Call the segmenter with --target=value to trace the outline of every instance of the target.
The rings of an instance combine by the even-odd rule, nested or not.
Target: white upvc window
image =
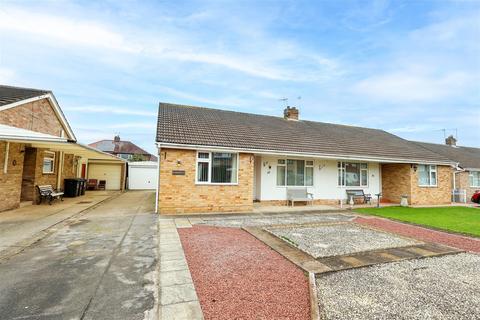
[[[480,186],[480,171],[470,171],[469,174],[469,181],[470,187],[477,188],[479,188]]]
[[[368,187],[368,163],[344,162],[337,162],[338,174],[338,178],[337,182],[338,186],[345,187],[355,186],[360,187]]]
[[[220,152],[214,152],[201,151],[197,152],[196,171],[196,184],[237,184],[238,180],[238,153]]]
[[[437,166],[435,165],[418,165],[417,169],[418,171],[418,185],[422,187],[433,187],[437,186]]]
[[[55,165],[55,154],[54,152],[46,151],[44,153],[43,164],[43,168],[42,172],[45,174],[49,174],[54,173]]]
[[[284,159],[277,159],[277,186],[313,186],[314,160]]]

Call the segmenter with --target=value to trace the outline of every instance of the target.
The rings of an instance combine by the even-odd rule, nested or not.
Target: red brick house
[[[127,141],[121,140],[119,135],[116,135],[113,140],[101,140],[88,145],[104,152],[111,154],[128,161],[157,161],[157,157],[153,155],[131,142]]]
[[[160,103],[156,139],[159,157],[159,179],[157,193],[157,211],[162,214],[171,214],[213,212],[243,212],[252,210],[254,202],[269,205],[285,205],[290,189],[307,190],[316,204],[336,204],[347,201],[347,190],[355,189],[374,195],[382,192],[383,201],[399,203],[402,195],[406,195],[410,204],[449,204],[451,200],[452,168],[457,167],[457,162],[382,130],[308,121],[299,119],[299,109],[287,107],[282,117],[251,114],[199,107]]]
[[[125,165],[124,161],[96,149],[76,143],[76,138],[55,97],[51,91],[41,90],[0,85],[0,211],[18,207],[21,202],[34,202],[38,196],[35,186],[48,184],[57,189],[63,189],[64,179],[83,176],[88,178],[88,168],[101,164],[118,167],[120,171],[125,171]]]
[[[456,145],[456,140],[452,135],[445,140],[445,144],[439,144],[420,142],[414,142],[429,150],[446,157],[453,161],[457,162],[458,166],[453,173],[452,184],[452,188],[460,198],[456,200],[458,201],[466,200],[468,203],[475,191],[480,190],[480,148],[465,147]],[[465,199],[461,199],[461,194],[465,194]]]

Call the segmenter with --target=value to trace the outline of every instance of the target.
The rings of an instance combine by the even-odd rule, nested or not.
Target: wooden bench
[[[366,204],[368,203],[371,204],[371,200],[372,198],[371,194],[365,194],[363,190],[361,189],[357,189],[355,190],[346,190],[347,195],[347,199],[348,203],[350,203],[350,199],[353,199],[353,201],[355,204],[357,200],[361,200],[360,204],[361,203]]]
[[[308,188],[287,188],[287,205],[291,202],[293,208],[295,201],[302,201],[311,202],[312,206],[313,204],[313,194],[308,192]]]
[[[52,200],[56,198],[61,200],[62,202],[64,193],[55,191],[51,185],[42,185],[40,186],[36,185],[37,189],[39,193],[39,197],[37,203],[40,204],[43,200],[48,200],[49,204],[51,205]]]

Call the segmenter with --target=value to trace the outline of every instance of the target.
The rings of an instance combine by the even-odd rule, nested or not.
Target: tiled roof
[[[459,146],[454,147],[447,145],[430,143],[422,142],[415,142],[416,144],[436,153],[448,158],[453,161],[458,162],[462,168],[480,169],[480,148],[476,148]]]
[[[214,109],[165,103],[160,103],[158,115],[157,134],[157,142],[164,143],[237,148],[252,150],[327,155],[342,157],[361,157],[437,163],[451,163],[452,161],[406,140],[381,130],[302,120],[298,121],[286,120],[282,117],[267,116]]]
[[[27,88],[23,88],[10,86],[0,85],[0,107],[6,105],[20,101],[35,97],[44,95],[51,92],[50,91],[42,90]]]
[[[88,145],[102,151],[117,154],[131,154],[152,155],[146,151],[129,141],[122,141],[106,140],[102,140],[97,142],[95,142]]]

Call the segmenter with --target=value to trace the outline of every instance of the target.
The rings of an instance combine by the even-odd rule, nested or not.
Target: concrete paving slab
[[[196,301],[198,300],[193,283],[182,284],[169,286],[160,286],[160,303],[162,306],[170,304],[185,302]]]
[[[189,271],[190,270],[175,270],[177,271],[162,272],[160,275],[160,286],[166,286],[179,285],[184,284],[193,283],[191,275]]]
[[[203,320],[203,314],[200,305],[198,301],[188,302],[168,305],[161,307],[160,319],[163,320]]]
[[[187,218],[176,218],[175,220],[175,224],[177,228],[191,228],[192,226],[190,222]]]

